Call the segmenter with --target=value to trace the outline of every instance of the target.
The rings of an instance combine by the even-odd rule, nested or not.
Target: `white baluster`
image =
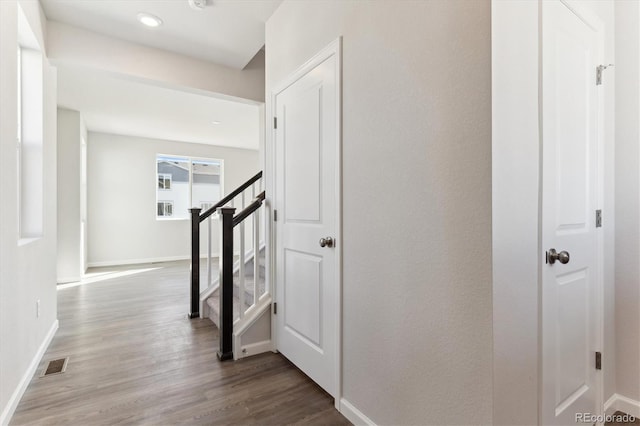
[[[212,216],[209,216],[207,220],[208,234],[207,232],[208,237],[207,244],[208,249],[207,266],[207,280],[206,289],[212,284]]]
[[[252,216],[253,224],[253,247],[254,285],[253,292],[254,296],[253,300],[253,304],[257,303],[259,297],[258,292],[259,268],[259,254],[260,250],[259,241],[260,243],[259,234],[259,228],[260,208],[258,208]]]
[[[240,254],[239,281],[239,312],[240,318],[243,318],[245,310],[245,237],[244,220],[239,224]]]

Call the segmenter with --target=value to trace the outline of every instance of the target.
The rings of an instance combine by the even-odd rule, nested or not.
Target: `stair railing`
[[[218,207],[222,225],[221,240],[222,253],[220,257],[220,280],[219,295],[220,307],[219,334],[220,348],[217,354],[221,361],[233,359],[233,302],[234,284],[233,280],[234,272],[234,228],[238,226],[240,233],[239,243],[241,255],[238,286],[239,290],[239,318],[243,318],[246,310],[245,295],[245,262],[243,254],[245,253],[245,238],[244,227],[246,218],[253,217],[253,236],[252,240],[253,248],[254,283],[252,307],[258,302],[259,260],[260,245],[259,232],[259,210],[265,199],[265,191],[262,191],[252,202],[235,216],[236,209],[232,207]]]
[[[252,199],[263,188],[262,170],[202,213],[200,208],[189,208],[191,215],[191,262],[190,285],[190,305],[189,318],[196,318],[200,316],[200,296],[201,288],[200,265],[200,224],[207,219],[207,276],[206,287],[213,285],[212,250],[213,229],[212,220],[214,214],[220,213],[220,209],[233,208],[235,203],[239,203],[241,208],[245,209],[245,201],[247,197],[247,192],[251,191]],[[233,251],[231,251],[231,270],[233,275]],[[224,241],[219,249],[224,253]],[[254,233],[254,239],[259,238],[259,233]],[[244,250],[239,257],[244,258]],[[255,224],[255,228],[259,230],[259,225]],[[244,244],[244,234],[241,240]],[[223,255],[219,257],[221,263]],[[224,215],[219,216],[224,220]],[[241,266],[245,262],[240,261]],[[259,222],[256,217],[255,222]]]

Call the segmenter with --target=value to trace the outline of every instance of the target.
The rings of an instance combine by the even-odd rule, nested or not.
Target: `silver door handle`
[[[547,263],[552,264],[554,264],[558,260],[561,264],[565,264],[569,263],[570,259],[570,254],[566,251],[562,251],[558,253],[554,248],[551,248],[547,253]]]
[[[334,242],[332,237],[324,237],[326,238],[321,238],[319,241],[319,245],[322,247],[333,247]]]

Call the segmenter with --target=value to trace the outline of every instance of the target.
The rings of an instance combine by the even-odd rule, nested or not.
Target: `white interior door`
[[[277,119],[275,134],[275,208],[277,212],[276,233],[276,268],[275,272],[277,312],[277,349],[330,394],[336,398],[337,384],[337,364],[339,313],[339,232],[339,61],[337,50],[321,54],[296,74],[285,88],[275,94],[274,109]],[[319,243],[324,238],[323,248]]]
[[[599,274],[597,264],[598,242],[596,225],[597,193],[599,178],[597,163],[599,136],[598,90],[596,84],[596,69],[599,59],[601,33],[595,21],[575,10],[575,4],[554,0],[542,2],[542,133],[543,137],[542,204],[542,247],[544,258],[542,264],[542,425],[576,424],[576,413],[598,414],[599,380],[595,364],[595,355],[599,348]],[[555,262],[548,259],[551,248],[563,253]],[[564,251],[569,254],[569,259],[563,258]]]

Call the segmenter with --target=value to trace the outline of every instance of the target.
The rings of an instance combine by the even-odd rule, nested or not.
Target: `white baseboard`
[[[605,414],[609,415],[615,413],[616,411],[620,411],[635,417],[636,418],[640,418],[640,401],[637,401],[619,394],[614,394],[609,398],[605,404]]]
[[[376,424],[359,410],[349,402],[345,399],[343,397],[340,401],[340,412],[351,422],[355,425],[360,425],[375,426]]]
[[[617,398],[617,394],[614,394],[605,402],[604,407],[604,414],[607,416],[614,414],[617,411],[615,406]]]
[[[88,267],[102,267],[115,266],[128,265],[143,264],[152,263],[167,262],[183,260],[189,260],[191,256],[172,256],[170,257],[147,258],[141,259],[132,259],[114,260],[94,262],[88,262]],[[212,257],[217,257],[219,254],[212,254]],[[201,255],[201,259],[208,257],[205,255]]]
[[[234,350],[234,360],[238,360],[247,357],[271,351],[273,347],[271,340],[267,340],[269,341],[264,341],[245,345],[240,348],[241,350],[236,354]]]
[[[63,284],[68,283],[81,281],[81,277],[80,276],[76,276],[74,277],[65,277],[57,278],[57,284]]]
[[[8,425],[22,397],[35,373],[37,368],[54,336],[59,326],[59,321],[55,320],[33,358],[27,370],[22,377],[17,387],[14,391],[6,406],[4,408],[0,417],[0,425],[4,426]]]

